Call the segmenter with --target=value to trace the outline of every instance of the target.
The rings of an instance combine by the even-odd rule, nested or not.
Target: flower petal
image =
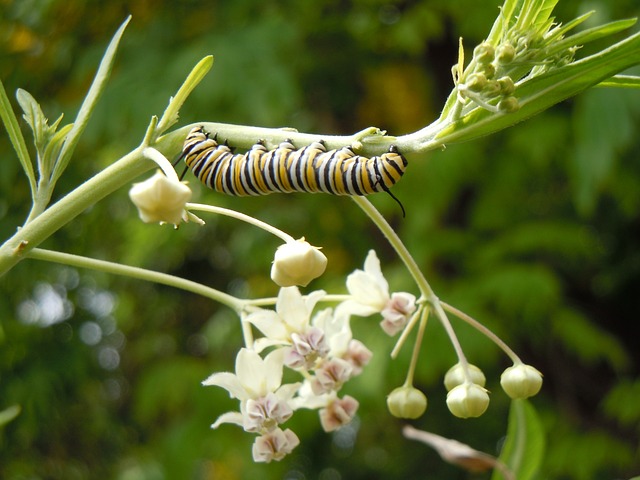
[[[231,397],[243,400],[247,399],[248,397],[247,393],[237,376],[229,372],[221,372],[213,374],[201,383],[206,386],[216,386],[221,387],[227,390]]]
[[[214,429],[218,428],[221,424],[225,423],[229,423],[234,424],[241,426],[243,425],[243,415],[239,412],[232,411],[223,414],[219,416],[217,420],[211,425],[211,428]]]

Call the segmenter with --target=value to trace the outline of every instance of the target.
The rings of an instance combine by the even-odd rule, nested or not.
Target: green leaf
[[[12,108],[2,82],[0,80],[0,115],[7,131],[11,142],[18,156],[18,158],[28,179],[30,187],[32,199],[35,199],[35,194],[37,187],[37,181],[32,162],[27,149],[25,141],[19,126],[18,121]]]
[[[100,96],[104,90],[111,71],[119,43],[126,27],[131,19],[130,15],[123,23],[116,32],[109,45],[101,62],[95,77],[89,90],[80,108],[73,126],[66,139],[54,167],[51,177],[51,182],[53,186],[67,166],[78,142],[81,135],[86,127]]]
[[[640,77],[631,75],[617,75],[615,76],[603,81],[596,85],[598,87],[604,87],[627,88],[640,88]]]
[[[202,59],[192,70],[174,97],[171,98],[168,106],[158,124],[156,128],[156,135],[160,135],[173,125],[178,121],[178,114],[181,107],[195,87],[196,87],[212,67],[213,63],[213,56],[207,56]]]
[[[513,400],[511,406],[507,436],[499,460],[508,466],[518,480],[530,480],[535,476],[540,467],[544,453],[545,447],[544,433],[542,425],[534,408],[527,400]],[[490,479],[495,480],[501,480],[505,478],[497,468]]]
[[[465,141],[501,130],[543,111],[554,105],[587,89],[640,62],[640,32],[600,52],[565,66],[557,68],[523,82],[515,90],[521,108],[513,113],[495,113],[479,107],[471,111],[456,121],[449,124],[434,136],[442,143],[449,143]]]
[[[39,104],[29,92],[23,89],[18,89],[16,93],[16,97],[24,113],[23,117],[32,130],[34,138],[34,144],[36,148],[38,172],[41,179],[45,178],[47,183],[55,162],[56,158],[48,158],[45,153],[49,143],[56,134],[56,130],[62,120],[62,115],[49,127],[48,120],[44,114]]]
[[[631,18],[612,22],[585,30],[558,41],[552,44],[552,48],[548,49],[548,55],[550,56],[556,53],[564,51],[569,48],[584,45],[590,42],[598,40],[607,36],[612,35],[629,28],[637,22],[637,19]],[[581,17],[578,19],[587,19]],[[588,15],[582,16],[587,17]]]
[[[0,412],[0,427],[2,427],[14,419],[19,415],[21,411],[21,407],[18,405],[13,405],[1,411]]]

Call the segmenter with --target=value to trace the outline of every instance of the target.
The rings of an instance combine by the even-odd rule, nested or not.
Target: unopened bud
[[[464,369],[461,363],[458,363],[450,368],[445,375],[444,382],[447,391],[449,391],[465,382],[466,380]],[[480,368],[472,364],[468,364],[468,370],[470,378],[468,380],[477,385],[484,387],[486,380],[485,376]]]
[[[540,390],[543,382],[542,375],[539,371],[530,365],[520,364],[508,368],[502,373],[500,382],[503,389],[512,399],[524,399],[536,395]]]
[[[516,97],[512,96],[508,96],[500,100],[498,104],[498,108],[500,112],[507,113],[513,113],[519,110],[520,105]]]
[[[490,44],[485,42],[475,47],[473,54],[474,59],[476,59],[479,63],[484,64],[492,62],[494,58],[495,52],[495,48]]]
[[[271,271],[271,277],[273,281],[281,287],[298,286],[306,286],[314,279],[318,277],[324,273],[327,263],[327,258],[318,248],[311,245],[302,238],[301,239],[281,245],[276,251]]]
[[[483,90],[487,84],[487,80],[486,76],[482,73],[472,73],[464,82],[467,88],[472,91],[479,92]]]
[[[394,389],[387,398],[387,405],[389,410],[392,415],[398,418],[414,419],[420,417],[425,411],[427,407],[427,397],[419,390],[411,386],[404,386]]]
[[[507,43],[508,44],[502,44],[497,47],[495,56],[497,61],[500,63],[505,64],[512,62],[515,57],[516,53],[515,49],[512,45]]]
[[[148,223],[160,222],[177,225],[186,219],[185,204],[191,199],[191,189],[184,183],[177,180],[172,180],[159,171],[155,175],[144,181],[133,185],[129,192],[130,199],[137,206],[139,215],[143,222]]]
[[[505,76],[498,79],[498,83],[500,86],[500,93],[506,96],[513,94],[515,90],[515,85],[511,77]]]
[[[462,418],[478,417],[484,413],[488,407],[489,403],[489,396],[487,390],[479,385],[474,384],[470,382],[466,382],[457,386],[450,390],[447,396],[446,402],[449,409],[452,414],[457,417]]]

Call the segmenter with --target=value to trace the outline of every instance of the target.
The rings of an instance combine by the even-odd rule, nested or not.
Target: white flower
[[[185,205],[191,198],[191,189],[183,182],[169,178],[159,171],[155,175],[144,181],[133,185],[129,192],[130,199],[137,206],[139,215],[143,222],[150,223],[157,222],[177,225],[187,219]]]
[[[364,270],[356,270],[347,277],[347,288],[352,298],[342,303],[337,309],[343,314],[363,316],[367,316],[377,313],[381,313],[383,317],[381,325],[387,334],[393,335],[403,329],[412,313],[416,310],[416,297],[410,293],[400,292],[389,294],[389,286],[381,271],[380,263],[374,250],[370,250],[365,261]]]
[[[281,287],[302,286],[308,285],[311,281],[324,273],[327,263],[327,259],[318,247],[314,247],[307,242],[303,238],[283,244],[276,251],[271,271],[271,277],[273,281]]]
[[[370,250],[364,264],[364,270],[357,270],[348,276],[346,281],[347,289],[353,298],[342,304],[342,308],[346,308],[349,313],[361,316],[368,316],[372,314],[381,312],[386,306],[389,300],[389,286],[381,271],[380,262],[374,250]]]
[[[383,330],[391,337],[404,329],[410,317],[416,309],[416,297],[410,293],[404,292],[398,292],[392,294],[390,299],[385,307],[381,312],[383,319],[380,324]]]
[[[350,379],[353,375],[353,367],[348,361],[338,358],[331,358],[325,362],[318,368],[315,369],[314,376],[311,380],[311,387],[314,394],[319,395],[333,391],[338,391],[346,381]]]
[[[239,399],[241,403],[240,412],[228,412],[220,416],[211,427],[216,428],[223,423],[232,423],[242,426],[246,431],[259,432],[266,432],[274,430],[277,425],[285,421],[291,416],[292,410],[288,403],[299,388],[299,383],[281,385],[284,353],[281,349],[275,350],[262,359],[258,353],[253,350],[242,348],[236,358],[235,374],[227,372],[213,373],[202,385],[212,385],[221,387],[227,390],[231,397]]]
[[[280,289],[275,310],[257,309],[245,316],[244,320],[251,323],[266,336],[257,340],[254,346],[258,352],[269,346],[280,345],[292,345],[292,333],[305,334],[310,324],[310,319],[317,302],[325,295],[325,291],[315,291],[306,296],[302,296],[297,287],[286,287]]]
[[[252,448],[252,452],[254,461],[268,463],[274,460],[279,461],[292,451],[300,442],[297,436],[289,429],[283,431],[279,428],[271,432],[265,434],[256,438]]]
[[[353,418],[354,418],[359,406],[359,402],[353,397],[347,395],[341,399],[337,397],[324,408],[320,410],[319,414],[322,427],[325,432],[331,432],[351,422]]]

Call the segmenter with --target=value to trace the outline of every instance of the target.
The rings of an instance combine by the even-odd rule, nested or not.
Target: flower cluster
[[[281,426],[300,408],[318,409],[321,426],[328,433],[350,422],[356,414],[359,405],[356,399],[348,395],[338,395],[345,383],[361,373],[371,358],[372,352],[361,342],[353,337],[350,325],[351,315],[365,316],[380,312],[383,316],[382,328],[389,333],[399,331],[415,309],[415,297],[407,293],[390,294],[387,282],[382,275],[375,252],[370,251],[363,270],[357,270],[347,278],[347,285],[350,295],[335,308],[327,308],[316,311],[316,305],[326,297],[326,292],[318,290],[303,296],[297,287],[282,287],[273,310],[254,307],[242,313],[242,320],[264,334],[248,347],[240,350],[236,359],[235,373],[225,372],[213,374],[202,384],[223,387],[234,398],[240,401],[239,411],[225,413],[217,419],[212,428],[228,423],[240,425],[245,431],[258,434],[253,445],[253,459],[258,462],[268,462],[281,459],[300,443],[294,432]],[[300,373],[300,382],[282,384],[284,368]]]

